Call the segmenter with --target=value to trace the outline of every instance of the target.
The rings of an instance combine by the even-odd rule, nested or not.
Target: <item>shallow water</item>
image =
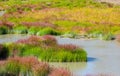
[[[20,39],[24,39],[29,37],[29,35],[24,35],[12,34],[8,34],[6,35],[0,35],[0,43],[3,43],[14,42]]]
[[[119,72],[120,64],[120,59],[119,61],[120,55],[120,44],[115,41],[111,41],[95,40],[84,40],[76,39],[62,38],[56,37],[56,40],[57,38],[59,44],[74,44],[79,46],[83,48],[87,51],[88,55],[88,60],[87,64],[86,62],[76,62],[60,63],[48,63],[52,66],[59,67],[63,67],[69,69],[70,69],[71,72],[76,76],[82,76],[89,75],[91,76],[99,74],[106,74],[103,76],[108,76],[106,75],[113,76],[120,76],[120,70]],[[18,40],[19,39],[23,39],[28,37],[30,36],[22,35],[1,35],[0,38],[0,43],[13,42]]]
[[[58,37],[57,36],[58,43],[61,44],[74,44],[79,46],[83,48],[87,51],[88,55],[88,62],[86,63],[81,62],[83,63],[51,63],[51,65],[54,65],[58,67],[61,66],[59,67],[63,66],[61,67],[66,67],[72,71],[75,76],[93,75],[104,74],[104,75],[115,76],[120,76],[120,70],[119,72],[120,64],[120,59],[119,61],[120,55],[120,44],[118,42],[114,41],[110,41],[96,40],[82,40],[76,39],[62,38],[62,39]]]

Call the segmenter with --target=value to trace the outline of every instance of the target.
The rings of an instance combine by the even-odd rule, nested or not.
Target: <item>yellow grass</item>
[[[33,18],[37,20],[45,20],[43,19],[53,20],[53,21],[57,19],[66,19],[74,21],[83,22],[88,22],[98,24],[106,24],[119,25],[120,23],[120,9],[118,8],[104,8],[106,9],[98,8],[82,8],[66,9],[59,9],[56,8],[52,9],[48,9],[50,10],[46,9],[42,10],[33,12],[28,12],[28,13],[24,15],[23,14],[24,18],[28,18],[29,17]]]

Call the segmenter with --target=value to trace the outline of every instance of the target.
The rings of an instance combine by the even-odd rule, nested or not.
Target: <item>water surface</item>
[[[82,76],[90,74],[93,75],[102,74],[112,76],[120,76],[120,70],[119,72],[120,64],[120,59],[119,61],[120,55],[120,44],[118,42],[114,41],[110,41],[96,40],[83,40],[77,39],[61,38],[57,37],[58,43],[61,44],[74,44],[79,46],[83,48],[87,51],[88,55],[88,62],[86,63],[81,62],[83,63],[78,62],[80,63],[76,62],[78,63],[54,63],[50,65],[60,66],[59,67],[63,66],[61,67],[66,67],[70,69],[73,73],[76,76]]]
[[[0,43],[3,43],[14,42],[20,39],[24,39],[29,37],[29,35],[24,35],[12,34],[8,34],[6,35],[0,35]]]

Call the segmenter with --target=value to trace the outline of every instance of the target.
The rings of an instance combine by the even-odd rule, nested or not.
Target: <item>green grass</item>
[[[40,29],[42,30],[38,31],[36,35],[40,36],[45,35],[59,35],[59,33],[51,28],[47,27],[49,28]]]
[[[51,48],[54,47],[56,46],[53,46],[50,48],[37,47],[33,47],[29,46],[31,47],[25,47],[21,50],[20,51],[20,56],[37,56],[35,57],[40,58],[38,59],[42,61],[55,62],[81,62],[81,61],[85,62],[87,60],[86,57],[87,55],[85,51],[83,51],[83,49],[74,50],[74,52],[70,52],[69,50],[57,49],[57,47],[55,48]]]
[[[37,61],[39,60],[34,57],[16,57],[12,58],[9,58],[5,61],[0,62],[4,64],[0,64],[0,75],[3,76],[21,76],[19,75],[26,76],[52,76],[57,74],[57,76],[64,76],[62,75],[68,76],[72,76],[70,72],[70,71],[67,70],[62,68],[55,68],[48,65],[50,64],[46,64],[48,63]]]
[[[10,54],[9,52],[9,56],[34,56],[38,58],[38,59],[42,61],[53,62],[86,62],[87,60],[87,54],[85,50],[74,45],[71,44],[67,45],[69,44],[64,45],[60,45],[56,43],[57,41],[53,38],[49,36],[44,36],[40,37],[34,36],[35,37],[30,37],[29,39],[18,41],[18,42],[6,45],[8,47]]]
[[[12,31],[14,32],[12,33],[21,34],[27,34],[28,32],[28,31],[27,27],[23,26],[16,26],[18,27],[14,27]]]
[[[33,8],[36,9],[52,8],[55,7],[65,7],[69,8],[80,7],[100,7],[104,8],[105,7],[109,7],[111,5],[113,8],[114,6],[115,5],[104,3],[104,4],[96,2],[92,0],[31,0],[27,1],[27,0],[26,1],[18,0],[11,0],[7,1],[2,1],[0,2],[0,6],[4,8],[5,10],[6,8],[8,12],[14,12],[19,10],[20,9],[25,11],[29,11],[33,9]],[[31,5],[36,5],[32,7],[31,6]]]
[[[38,31],[39,31],[43,28],[37,27],[31,27],[30,29],[29,27],[28,34],[32,35],[36,35]]]
[[[47,48],[49,49],[43,48],[43,50],[41,46],[41,48],[39,47],[34,47],[30,48],[30,47],[27,49],[22,51],[22,56],[35,56],[39,58],[39,60],[43,61],[54,62],[83,62],[81,61],[85,62],[87,60],[86,57],[87,56],[86,52],[81,49],[75,50],[75,52],[74,53],[66,50],[63,50],[55,48]]]
[[[3,76],[18,76],[20,75],[25,76],[29,75],[27,76],[51,76],[51,73],[54,73],[56,76],[56,71],[60,69],[62,70],[62,72],[60,71],[57,72],[57,76],[61,76],[63,75],[68,76],[72,76],[68,70],[60,68],[55,68],[48,65],[50,64],[46,64],[48,63],[37,61],[39,60],[34,57],[16,57],[12,58],[9,58],[5,61],[0,62],[4,64],[0,64],[0,75]]]
[[[25,34],[27,33],[31,35],[48,35],[46,34],[55,35],[62,35],[67,33],[65,32],[73,32],[77,35],[81,34],[84,35],[88,34],[86,35],[92,34],[97,36],[94,37],[96,37],[100,34],[105,34],[109,36],[109,31],[114,35],[118,34],[120,33],[120,29],[118,26],[120,23],[120,18],[119,20],[120,14],[120,8],[116,5],[111,4],[107,3],[102,3],[96,2],[92,0],[34,0],[26,1],[16,0],[18,1],[12,0],[8,0],[10,1],[2,1],[0,2],[0,6],[7,10],[9,12],[6,12],[6,16],[3,16],[0,18],[3,22],[4,20],[4,19],[9,22],[12,22],[17,28],[12,27],[14,28],[11,30],[17,30],[13,33],[20,33]],[[20,23],[22,25],[23,22],[27,22],[30,24],[29,22],[38,22],[38,26],[39,24],[39,22],[48,23],[52,24],[55,27],[50,26],[50,28],[43,27],[40,30],[41,26],[35,27],[34,26],[36,25],[30,25],[29,28],[26,24],[25,27],[27,27],[28,28],[23,28],[24,26],[19,26]],[[14,9],[10,9],[13,8],[14,6]],[[40,29],[36,29],[37,28],[38,28]],[[27,31],[25,30],[27,29]]]
[[[86,53],[81,49],[82,50],[77,50],[73,53],[65,50],[61,50],[57,49],[56,50],[53,48],[46,49],[36,48],[31,48],[31,50],[29,49],[24,51],[26,52],[23,52],[23,56],[36,56],[40,59],[39,60],[43,61],[54,62],[75,62],[84,61],[82,62],[86,61]]]

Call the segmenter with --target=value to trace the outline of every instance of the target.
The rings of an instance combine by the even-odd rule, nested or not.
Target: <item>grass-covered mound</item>
[[[48,65],[47,63],[43,62],[39,62],[37,58],[33,57],[13,57],[15,58],[10,58],[5,61],[0,61],[0,76],[72,76],[70,72],[68,70],[61,68],[55,68]]]
[[[41,36],[43,37],[37,36],[32,36],[27,39],[18,40],[16,43],[14,43],[6,45],[9,49],[10,53],[8,54],[11,56],[35,56],[41,61],[56,62],[79,62],[83,61],[86,62],[87,60],[87,54],[83,49],[71,44],[67,44],[61,45],[57,44],[57,42],[55,38],[51,36],[47,35],[45,36]]]

